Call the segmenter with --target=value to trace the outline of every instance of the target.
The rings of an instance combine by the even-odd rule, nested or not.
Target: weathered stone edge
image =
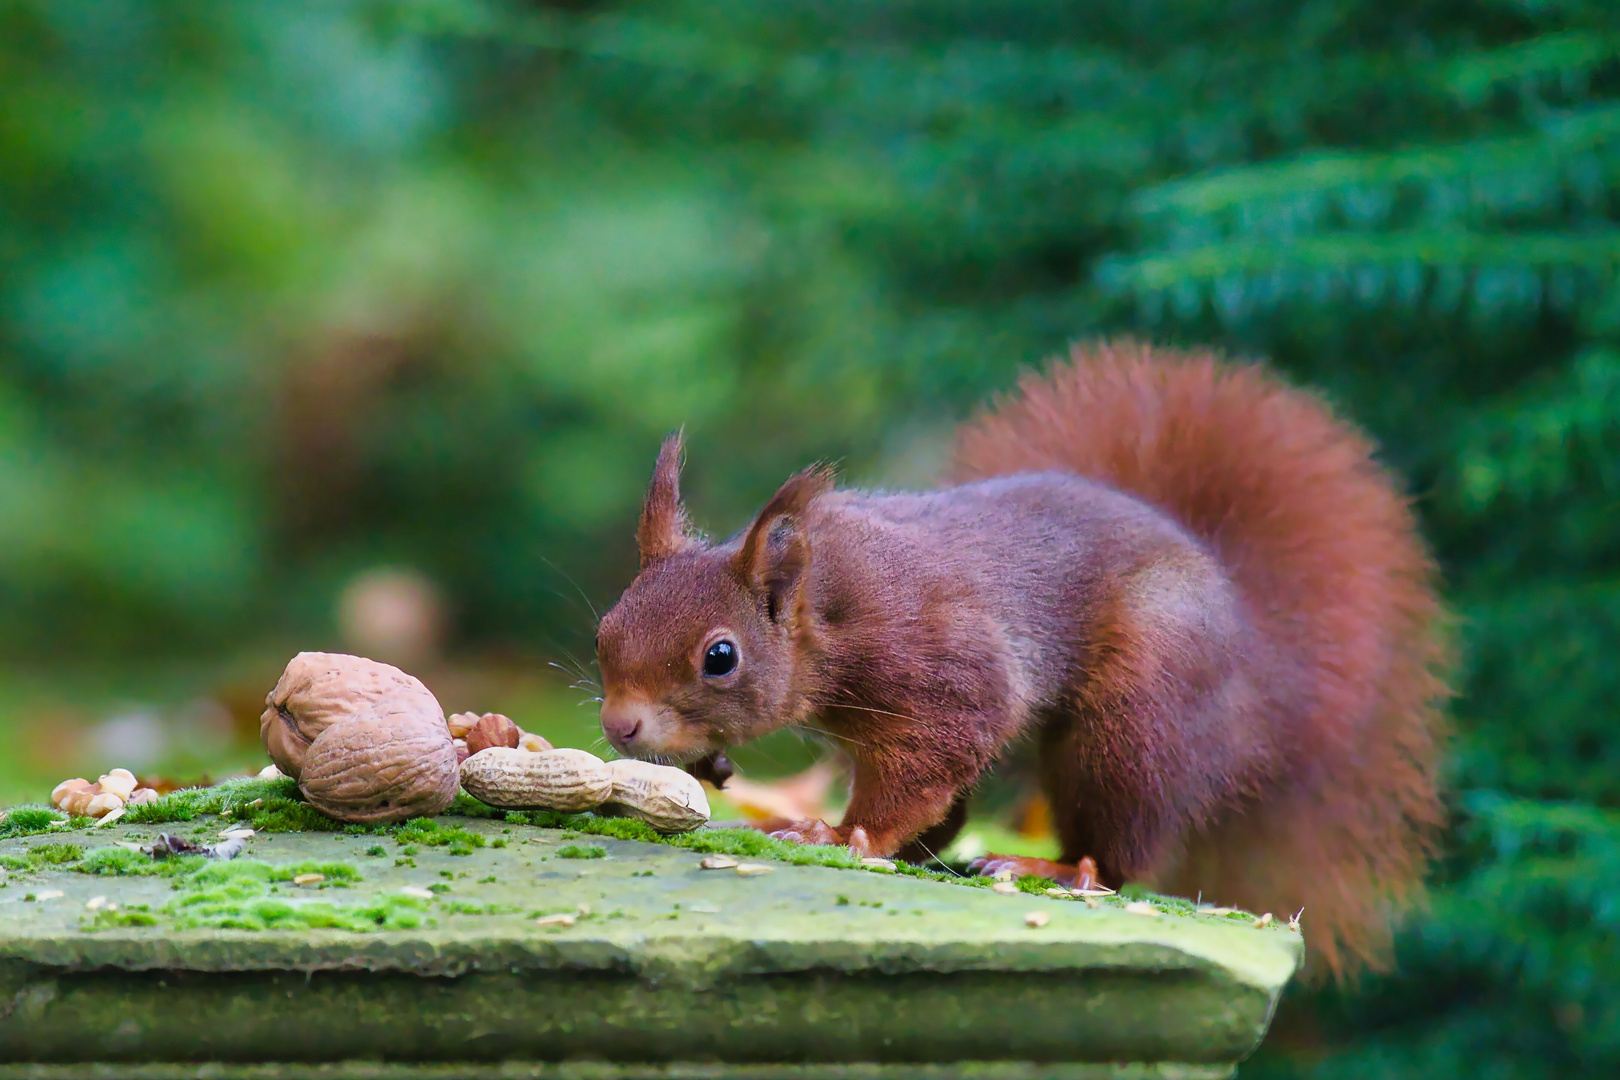
[[[0,1064],[0,1080],[330,1080],[1225,1080],[1235,1074],[1235,1065],[1164,1062],[1122,1063],[961,1062],[952,1065],[860,1063],[801,1065],[728,1065],[712,1063],[622,1064],[589,1061],[569,1062],[436,1063],[422,1064],[352,1061],[327,1063],[164,1063]]]
[[[1193,942],[1133,939],[1110,942],[1023,934],[964,942],[883,938],[739,936],[725,933],[650,935],[641,932],[566,938],[539,931],[469,936],[451,931],[373,934],[323,930],[318,941],[270,932],[215,930],[160,934],[139,930],[0,936],[0,959],[74,971],[110,967],[133,971],[160,969],[211,972],[266,971],[398,971],[427,976],[452,976],[483,970],[590,971],[668,978],[687,972],[696,983],[739,974],[786,973],[821,970],[849,973],[964,972],[1182,971],[1232,979],[1274,994],[1290,979],[1304,951],[1296,936],[1279,934],[1251,942],[1240,957],[1203,955]]]

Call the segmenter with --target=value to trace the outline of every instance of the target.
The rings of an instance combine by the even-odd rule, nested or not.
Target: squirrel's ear
[[[640,562],[643,568],[680,550],[690,542],[687,533],[688,519],[680,496],[679,485],[683,443],[683,430],[678,430],[667,438],[662,445],[645,499],[637,534]]]
[[[834,480],[832,469],[818,464],[797,473],[782,485],[750,526],[735,560],[737,573],[747,586],[765,600],[770,619],[777,622],[794,611],[798,591],[810,562],[810,544],[801,526],[802,517],[811,500],[832,488]]]

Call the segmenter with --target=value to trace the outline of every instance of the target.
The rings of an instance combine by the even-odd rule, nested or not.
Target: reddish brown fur
[[[1244,598],[1246,616],[1275,648],[1256,679],[1287,690],[1262,718],[1279,748],[1279,761],[1243,806],[1191,832],[1181,858],[1157,868],[1162,887],[1260,910],[1306,910],[1303,925],[1315,955],[1332,971],[1378,961],[1386,950],[1389,904],[1416,899],[1442,811],[1436,790],[1446,654],[1430,562],[1406,502],[1389,476],[1374,463],[1370,443],[1313,397],[1285,387],[1257,368],[1221,365],[1209,353],[1168,354],[1128,344],[1075,352],[1072,363],[1021,383],[1019,395],[959,431],[955,474],[963,480],[1034,469],[1065,468],[1137,495],[1164,510],[1209,542]]]
[[[1313,951],[1333,972],[1377,957],[1387,938],[1384,906],[1415,894],[1439,809],[1434,790],[1440,661],[1430,566],[1405,503],[1360,436],[1317,402],[1254,369],[1219,365],[1211,357],[1116,346],[1080,352],[961,430],[956,457],[961,486],[920,494],[834,492],[820,469],[790,479],[746,532],[719,546],[688,537],[677,491],[678,436],[662,452],[640,529],[644,569],[600,626],[605,729],[625,753],[686,762],[784,724],[811,727],[840,741],[856,765],[851,803],[841,827],[804,822],[794,834],[888,855],[914,840],[932,848],[961,826],[962,797],[1014,737],[1038,738],[1066,864],[1093,856],[1105,883],[1144,878],[1170,889],[1278,912],[1304,907]],[[736,643],[742,662],[720,678],[703,674],[704,650],[721,638]]]

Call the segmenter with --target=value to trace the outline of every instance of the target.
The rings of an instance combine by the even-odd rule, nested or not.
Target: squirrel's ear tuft
[[[679,490],[679,476],[682,462],[683,430],[678,430],[667,438],[662,445],[645,499],[637,534],[641,568],[679,551],[691,541],[687,534],[688,521]]]
[[[776,622],[796,612],[798,591],[810,562],[810,544],[801,527],[802,517],[811,499],[833,488],[834,474],[829,466],[815,465],[792,476],[780,487],[751,525],[735,558],[736,571],[745,584],[764,599],[770,619]]]

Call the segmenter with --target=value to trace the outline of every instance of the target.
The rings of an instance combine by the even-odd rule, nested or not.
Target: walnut
[[[295,656],[268,697],[261,721],[261,737],[279,770],[296,780],[311,805],[330,816],[345,821],[386,821],[442,813],[453,799],[458,786],[457,753],[440,704],[421,682],[396,668],[352,655],[305,652]]]
[[[431,724],[401,722],[401,716],[370,713],[330,725],[310,744],[299,785],[311,805],[331,817],[350,822],[388,821],[441,814],[451,804],[459,785],[456,751],[440,718],[432,717]]]

